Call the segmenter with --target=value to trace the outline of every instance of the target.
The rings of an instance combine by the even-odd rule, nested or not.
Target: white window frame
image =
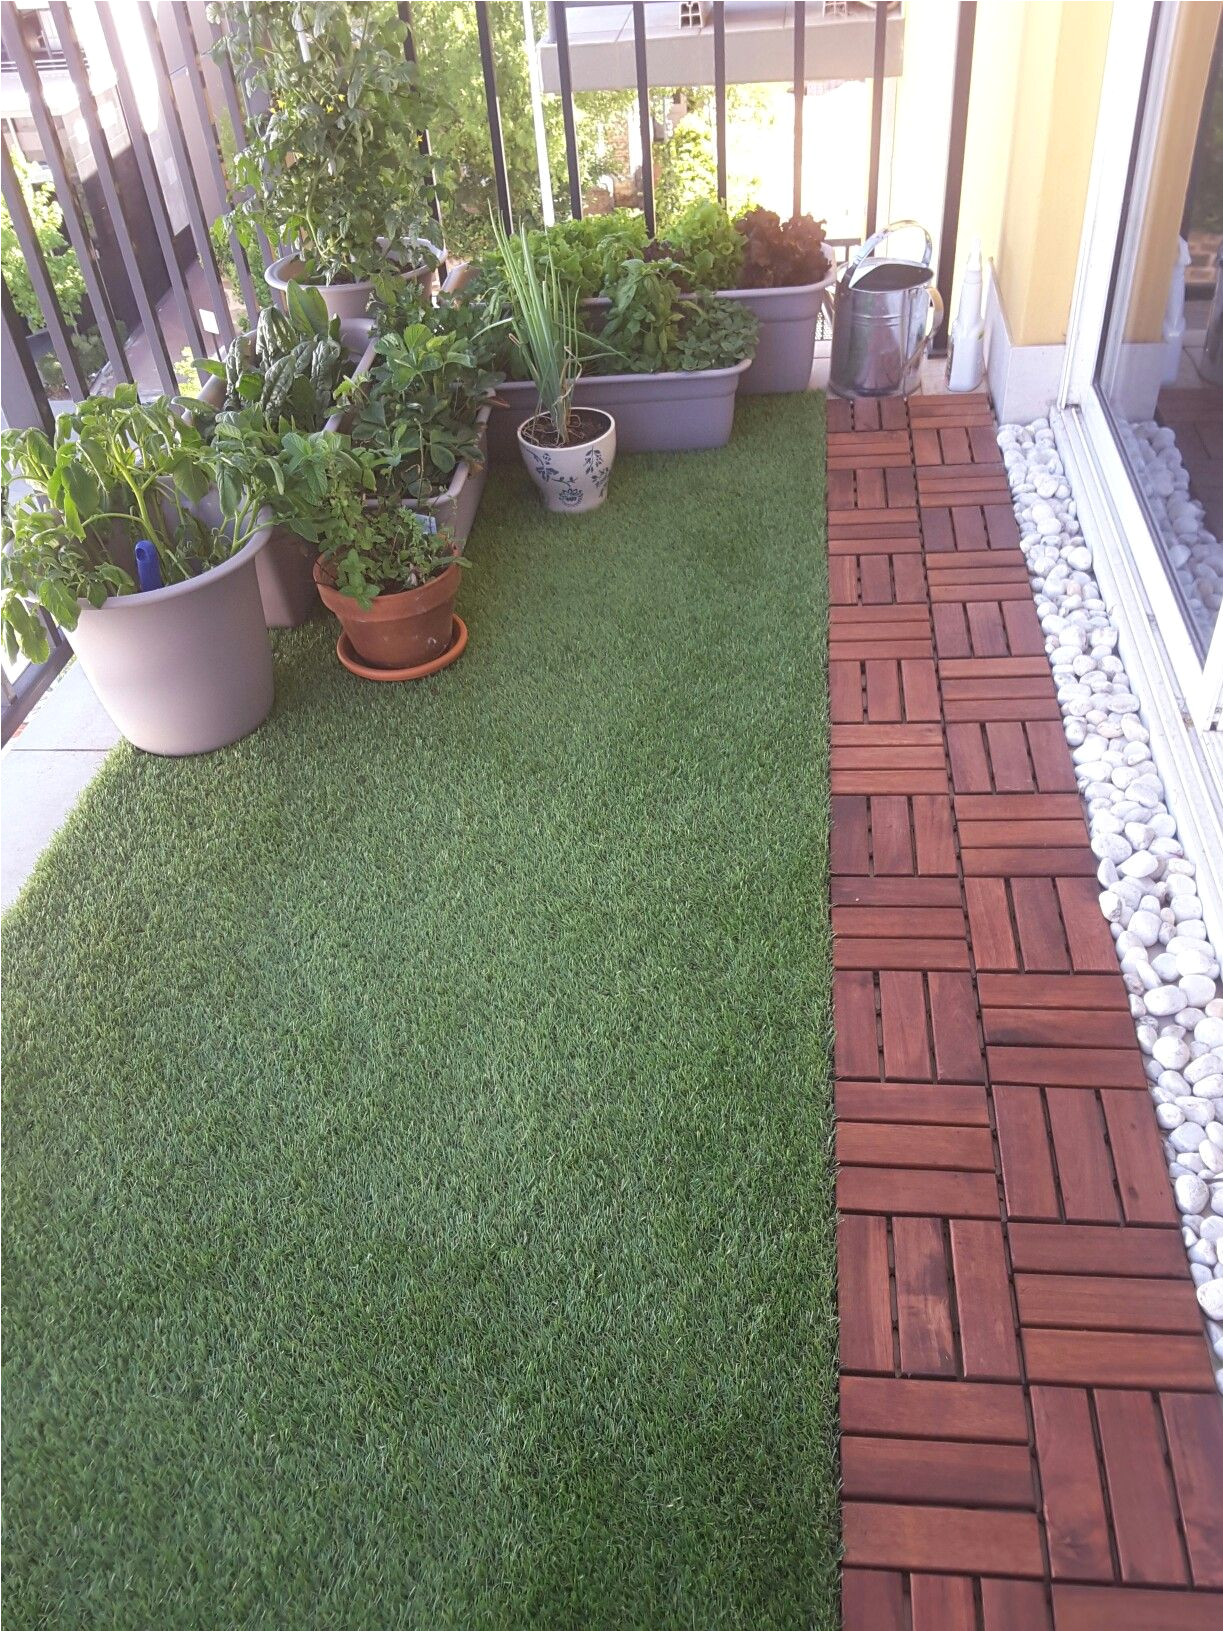
[[[1119,235],[1124,230],[1128,174],[1136,124],[1143,115],[1144,73],[1156,5],[1150,0],[1132,0],[1113,9],[1079,259],[1068,324],[1068,337],[1057,405],[1069,456],[1083,469],[1084,486],[1098,496],[1100,533],[1097,554],[1103,580],[1111,580],[1118,603],[1128,601],[1123,616],[1141,607],[1150,624],[1145,643],[1163,637],[1163,683],[1174,682],[1177,709],[1187,723],[1202,732],[1218,725],[1224,703],[1224,615],[1218,621],[1203,662],[1186,630],[1184,612],[1168,577],[1158,545],[1119,448],[1095,376],[1109,302]],[[1147,92],[1148,112],[1166,93],[1175,4],[1187,0],[1162,0],[1167,9],[1154,43]],[[1158,120],[1148,117],[1135,159],[1131,197],[1143,198],[1151,172]],[[1134,263],[1134,244],[1124,247],[1118,270],[1120,287]]]

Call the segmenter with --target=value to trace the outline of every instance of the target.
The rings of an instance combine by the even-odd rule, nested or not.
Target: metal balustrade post
[[[116,29],[114,7],[100,4],[97,11],[116,83],[116,89],[164,263],[187,338],[196,356],[203,356],[209,348],[175,251],[172,223],[151,147],[141,116],[129,68]]]
[[[564,0],[556,0],[552,11],[556,38],[558,73],[562,108],[571,213],[575,219],[580,219],[583,213],[581,182],[578,165],[578,156],[566,7]]]
[[[632,9],[635,73],[640,139],[642,150],[642,185],[643,209],[648,236],[653,236],[656,228],[653,173],[653,124],[650,110],[645,9],[645,4],[634,3]]]
[[[501,124],[489,13],[488,0],[475,0],[475,8],[481,64],[496,190],[499,210],[504,230],[508,233],[513,232],[513,220]]]
[[[138,9],[149,48],[155,86],[175,167],[178,174],[195,248],[203,271],[222,345],[227,345],[233,340],[235,331],[209,232],[209,227],[177,105],[162,42],[150,0],[138,0]]]
[[[976,19],[976,0],[961,0],[958,16],[951,117],[944,206],[939,245],[937,285],[944,304],[944,318],[932,339],[931,356],[946,356],[956,262],[957,240],[963,177]]]
[[[90,305],[109,362],[119,381],[130,382],[132,375],[92,242],[86,226],[55,123],[46,104],[41,79],[22,31],[20,15],[14,6],[0,7],[0,36],[15,65],[26,96],[63,217],[66,235],[79,261]]]
[[[877,0],[874,11],[874,38],[869,177],[866,225],[865,237],[870,237],[877,229],[881,162],[882,122],[887,35],[888,5],[885,0]]]
[[[716,123],[717,195],[720,201],[725,203],[727,195],[726,71],[725,0],[714,0],[712,18],[713,24],[714,72]]]
[[[172,395],[179,389],[176,373],[167,347],[155,301],[146,286],[143,272],[137,257],[134,241],[138,234],[125,209],[108,142],[102,124],[89,73],[68,5],[62,0],[51,0],[49,10],[75,91],[78,111],[84,124],[106,207],[109,213],[122,264],[140,318],[145,339],[164,391]]]
[[[47,266],[31,220],[6,138],[0,145],[0,173],[3,195],[30,280],[69,390],[79,402],[88,394],[88,385],[81,371],[62,310],[52,284]]]
[[[184,61],[184,77],[204,133],[209,167],[219,197],[232,207],[234,198],[221,158],[219,139],[209,100],[189,7],[184,0],[173,0],[172,4],[162,7],[175,28]],[[241,295],[250,321],[254,323],[258,315],[259,306],[245,252],[231,220],[226,216],[226,230]]]
[[[37,426],[50,434],[53,429],[53,419],[46,391],[31,353],[21,317],[16,310],[7,284],[0,279],[0,314],[2,318],[3,362],[3,412],[6,423],[12,427],[23,428]]]
[[[806,7],[802,0],[796,0],[794,7],[793,78],[794,112],[793,161],[793,217],[802,214],[802,186],[805,86],[805,49]]]
[[[430,212],[439,230],[439,249],[445,249],[445,232],[440,201],[437,194],[437,177],[432,161],[431,141],[427,127],[418,131],[418,148],[422,155],[431,161],[429,171],[430,193],[429,202]],[[414,67],[418,65],[412,21],[410,0],[397,0],[397,14],[403,27],[403,49],[405,60]],[[444,277],[446,273],[446,261],[444,257],[439,269],[440,275]]]

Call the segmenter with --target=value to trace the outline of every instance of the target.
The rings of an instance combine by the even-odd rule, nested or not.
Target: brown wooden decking
[[[986,398],[978,395],[848,404],[830,399],[828,450],[835,984],[845,1624],[846,1628],[1220,1627],[1220,1406],[1123,984],[1097,898],[1096,872]]]

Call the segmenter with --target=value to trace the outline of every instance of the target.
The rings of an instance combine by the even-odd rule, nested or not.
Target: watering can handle
[[[933,336],[942,324],[944,313],[944,304],[938,289],[932,285],[929,290],[931,302],[931,320],[925,333],[905,365],[902,377],[907,379],[912,369],[920,364]]]
[[[883,229],[871,235],[852,257],[854,265],[868,257],[876,246],[883,242],[893,233],[906,229],[913,229],[922,233],[925,243],[921,264],[929,266],[933,250],[933,243],[930,234],[922,224],[914,220],[907,219],[891,223]]]

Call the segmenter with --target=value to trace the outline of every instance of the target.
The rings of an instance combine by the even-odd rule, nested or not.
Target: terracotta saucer
[[[339,660],[350,672],[364,679],[386,682],[408,681],[429,677],[454,663],[465,649],[468,638],[468,629],[462,618],[454,614],[451,643],[441,655],[423,664],[397,669],[382,668],[365,664],[356,655],[346,634],[340,634],[336,649]]]

